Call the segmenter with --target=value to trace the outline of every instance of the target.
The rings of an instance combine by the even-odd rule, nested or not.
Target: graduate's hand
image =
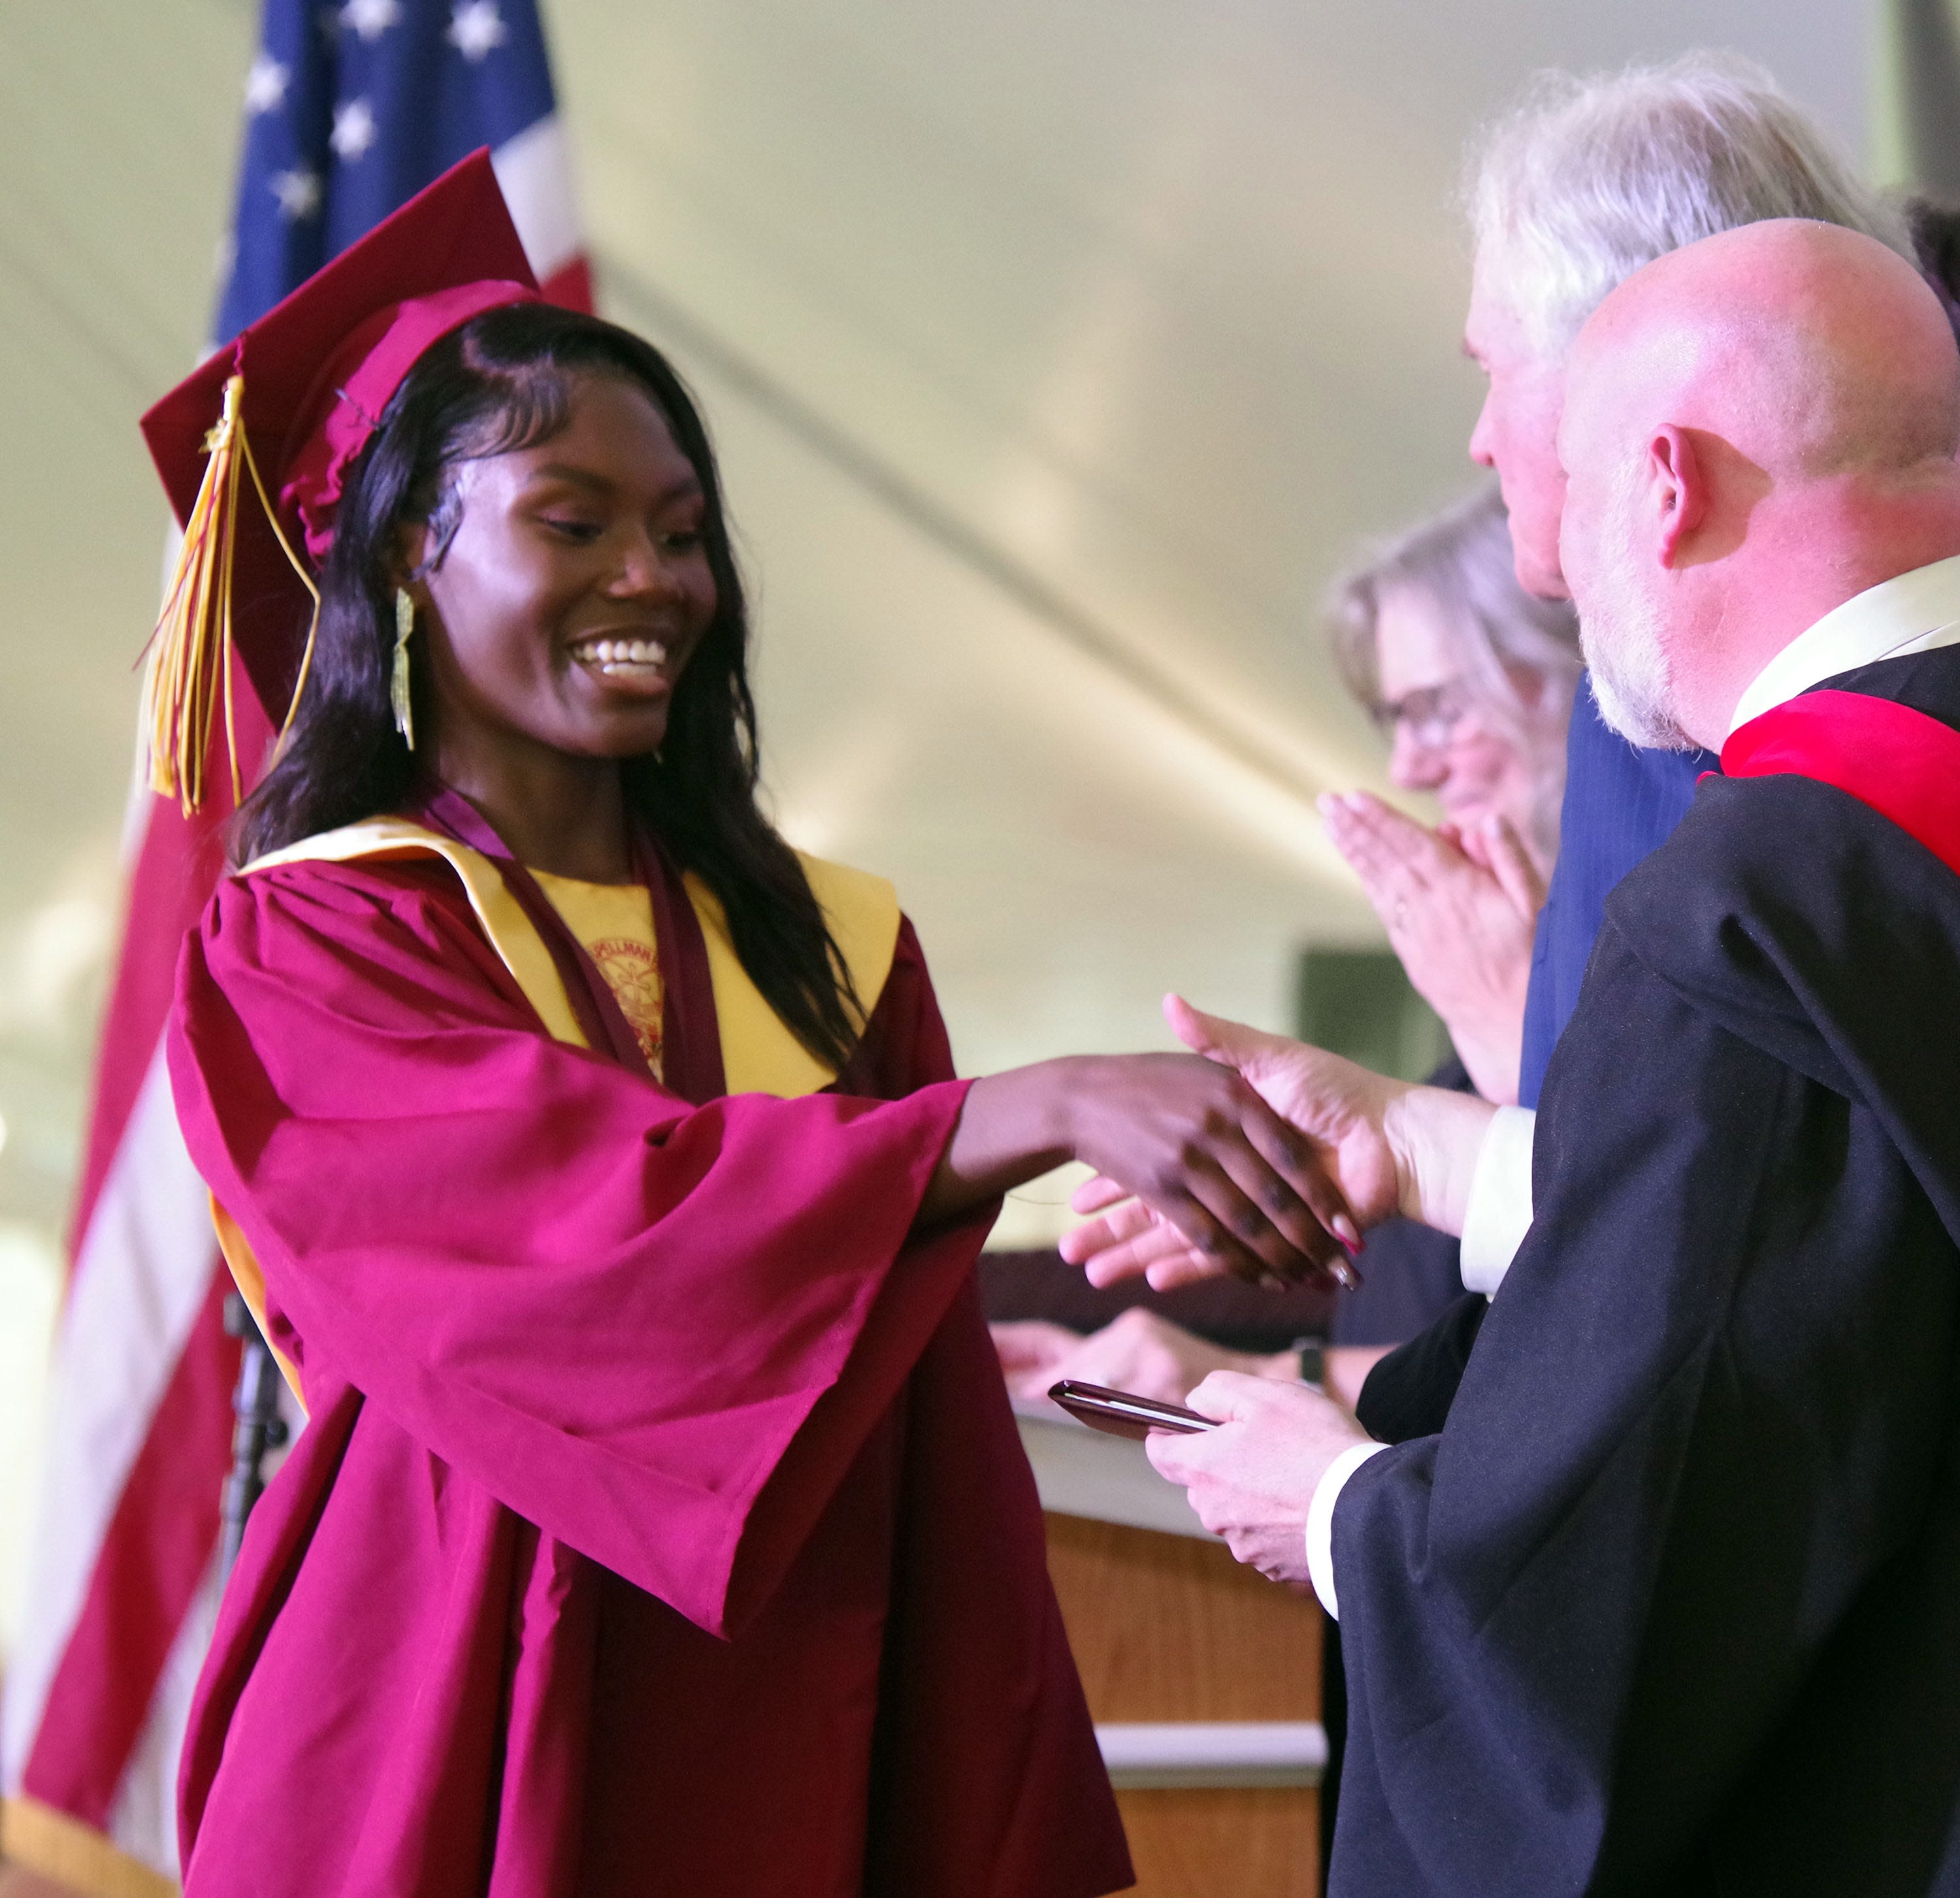
[[[1472,830],[1445,823],[1433,832],[1364,791],[1319,801],[1331,839],[1356,873],[1412,984],[1441,1017],[1481,1095],[1500,1104],[1517,1100],[1524,1013],[1536,920],[1546,894],[1543,877],[1510,824],[1495,815]]]
[[[1493,1109],[1475,1097],[1394,1081],[1312,1046],[1202,1013],[1174,995],[1166,998],[1166,1019],[1186,1045],[1236,1069],[1284,1119],[1306,1136],[1364,1228],[1398,1213],[1449,1231],[1459,1231],[1468,1183]],[[1061,1254],[1099,1287],[1142,1273],[1155,1290],[1168,1290],[1216,1274],[1218,1266],[1147,1205],[1126,1196],[1119,1182],[1097,1178],[1076,1191],[1074,1210],[1096,1216],[1062,1237]]]
[[[1182,1403],[1190,1390],[1215,1370],[1230,1369],[1252,1375],[1297,1381],[1299,1356],[1291,1351],[1269,1355],[1231,1351],[1213,1344],[1143,1307],[1133,1307],[1087,1337],[1058,1326],[1038,1321],[995,1323],[990,1327],[1009,1390],[1016,1397],[1042,1398],[1053,1384],[1064,1379],[1096,1384],[1166,1402]]]
[[[1277,1113],[1306,1137],[1317,1158],[1333,1170],[1347,1203],[1363,1228],[1392,1215],[1401,1199],[1395,1156],[1382,1129],[1395,1093],[1403,1086],[1323,1051],[1201,1012],[1172,995],[1165,998],[1165,1014],[1173,1030],[1192,1050],[1236,1069]],[[1060,1249],[1065,1260],[1084,1266],[1090,1282],[1102,1287],[1142,1272],[1155,1289],[1166,1290],[1217,1274],[1217,1266],[1143,1202],[1126,1197],[1113,1180],[1098,1178],[1077,1191],[1074,1210],[1104,1216],[1064,1236]]]
[[[1192,1506],[1205,1528],[1225,1538],[1236,1558],[1271,1579],[1300,1588],[1309,1587],[1305,1542],[1306,1519],[1314,1492],[1327,1468],[1348,1450],[1370,1440],[1340,1406],[1309,1387],[1220,1371],[1205,1379],[1185,1400],[1191,1409],[1221,1421],[1214,1430],[1188,1435],[1153,1431],[1146,1440],[1146,1454],[1161,1476],[1186,1488]]]
[[[1068,1102],[1070,1154],[1134,1195],[1157,1218],[1178,1231],[1212,1272],[1224,1271],[1253,1282],[1276,1279],[1289,1284],[1322,1275],[1354,1283],[1345,1252],[1360,1243],[1354,1216],[1313,1150],[1230,1065],[1192,1056],[1138,1055],[1080,1059],[1073,1062]]]
[[[1193,1055],[1068,1057],[982,1078],[969,1085],[957,1120],[919,1204],[915,1223],[924,1227],[972,1212],[988,1199],[1071,1158],[1083,1161],[1138,1199],[1214,1272],[1290,1284],[1323,1272],[1340,1280],[1348,1271],[1337,1231],[1357,1246],[1359,1231],[1338,1191],[1306,1142],[1231,1068]]]

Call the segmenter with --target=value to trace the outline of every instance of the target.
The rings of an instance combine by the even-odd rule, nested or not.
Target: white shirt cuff
[[[1506,1105],[1497,1109],[1480,1149],[1465,1212],[1461,1241],[1460,1269],[1465,1288],[1490,1297],[1496,1293],[1533,1221],[1532,1161],[1535,1116],[1534,1111]]]
[[[1332,1569],[1332,1517],[1339,1494],[1352,1473],[1372,1457],[1391,1447],[1388,1444],[1372,1442],[1356,1445],[1338,1457],[1322,1475],[1310,1502],[1304,1531],[1309,1574],[1313,1588],[1330,1619],[1338,1621],[1338,1610]]]

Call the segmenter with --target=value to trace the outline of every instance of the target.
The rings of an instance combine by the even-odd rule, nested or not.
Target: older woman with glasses
[[[1580,665],[1576,619],[1568,603],[1527,595],[1516,582],[1504,508],[1493,487],[1394,541],[1336,590],[1333,617],[1335,652],[1349,686],[1373,711],[1392,745],[1389,775],[1400,788],[1434,792],[1444,820],[1431,831],[1364,791],[1323,797],[1321,805],[1334,841],[1359,876],[1413,984],[1441,1017],[1478,1093],[1496,1103],[1515,1102],[1534,928],[1557,850],[1567,730]]]

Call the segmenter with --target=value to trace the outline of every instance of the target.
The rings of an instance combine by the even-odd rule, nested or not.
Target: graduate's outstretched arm
[[[1312,1148],[1230,1067],[1190,1055],[1064,1058],[984,1078],[972,1084],[918,1214],[921,1226],[956,1217],[1068,1160],[1082,1161],[1134,1195],[1211,1271],[1294,1280],[1313,1272],[1345,1273],[1344,1245],[1359,1243],[1354,1215]]]
[[[1346,1202],[1363,1228],[1398,1213],[1446,1232],[1460,1233],[1482,1141],[1496,1110],[1475,1096],[1394,1081],[1319,1049],[1204,1014],[1172,995],[1164,1005],[1172,1029],[1195,1051],[1235,1070],[1308,1143],[1334,1177]],[[1122,1180],[1109,1176],[1091,1181],[1076,1194],[1077,1211],[1101,1215],[1064,1237],[1061,1254],[1099,1286],[1141,1273],[1160,1291],[1216,1274],[1219,1266],[1145,1202],[1126,1193]]]

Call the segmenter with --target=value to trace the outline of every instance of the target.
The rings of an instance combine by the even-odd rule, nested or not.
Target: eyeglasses
[[[1370,709],[1375,721],[1392,744],[1398,731],[1406,734],[1411,743],[1424,750],[1439,750],[1449,744],[1456,727],[1471,708],[1469,698],[1461,679],[1453,679],[1410,692],[1394,703],[1378,702]]]

